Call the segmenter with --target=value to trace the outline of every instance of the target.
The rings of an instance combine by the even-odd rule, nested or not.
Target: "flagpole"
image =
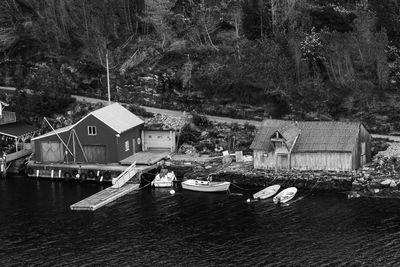
[[[109,70],[108,54],[108,49],[106,52],[106,63],[107,75],[107,79],[108,95],[108,105],[112,104],[111,103],[110,90],[110,85]]]

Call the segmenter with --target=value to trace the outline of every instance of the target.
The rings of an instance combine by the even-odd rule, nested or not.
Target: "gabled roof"
[[[83,118],[74,125],[74,127],[84,120],[89,116],[92,115],[107,125],[114,130],[119,134],[144,123],[140,118],[135,115],[118,103],[114,103],[94,111],[90,113]]]
[[[89,113],[80,120],[74,124],[69,126],[63,127],[47,133],[32,139],[35,140],[62,133],[70,130],[83,121],[89,116],[93,116],[95,117],[114,130],[119,134],[144,123],[140,118],[135,115],[118,103],[115,103],[99,109]]]
[[[256,150],[264,150],[268,151],[272,149],[273,149],[271,141],[271,136],[277,131],[283,127],[292,123],[291,121],[277,120],[269,119],[265,119],[260,125],[257,133],[250,147],[251,149]]]
[[[0,134],[2,135],[9,136],[15,138],[17,138],[24,135],[34,133],[39,130],[39,129],[23,122],[14,122],[16,123],[12,123],[1,125],[0,126]]]
[[[300,122],[298,123],[301,133],[293,149],[294,152],[311,152],[326,151],[347,152],[351,152],[355,146],[360,129],[361,123],[353,122],[341,122],[329,121],[325,122],[311,121],[306,122]]]
[[[262,150],[269,151],[273,149],[272,144],[270,140],[272,135],[278,131],[285,139],[288,146],[291,147],[296,137],[298,137],[293,147],[293,152],[320,152],[325,151],[348,152],[352,152],[362,123],[355,122],[313,121],[296,122],[284,121],[275,122],[270,120],[264,120],[251,146],[251,149],[256,150]]]

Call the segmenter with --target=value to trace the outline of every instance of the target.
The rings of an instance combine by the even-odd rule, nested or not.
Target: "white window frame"
[[[89,136],[96,136],[97,134],[97,127],[95,126],[87,126],[87,130],[89,131],[87,131]]]
[[[129,151],[130,148],[129,141],[128,139],[126,142],[125,140],[125,150],[126,152]]]

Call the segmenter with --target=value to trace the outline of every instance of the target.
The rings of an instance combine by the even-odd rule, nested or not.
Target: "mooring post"
[[[7,168],[6,163],[6,154],[7,153],[3,152],[3,155],[1,159],[0,172],[1,170],[1,177],[4,178],[6,177]]]

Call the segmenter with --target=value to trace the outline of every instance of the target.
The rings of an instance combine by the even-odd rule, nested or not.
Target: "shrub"
[[[206,128],[212,124],[208,119],[206,116],[198,114],[199,113],[193,112],[192,115],[192,120],[195,125],[202,128]]]

